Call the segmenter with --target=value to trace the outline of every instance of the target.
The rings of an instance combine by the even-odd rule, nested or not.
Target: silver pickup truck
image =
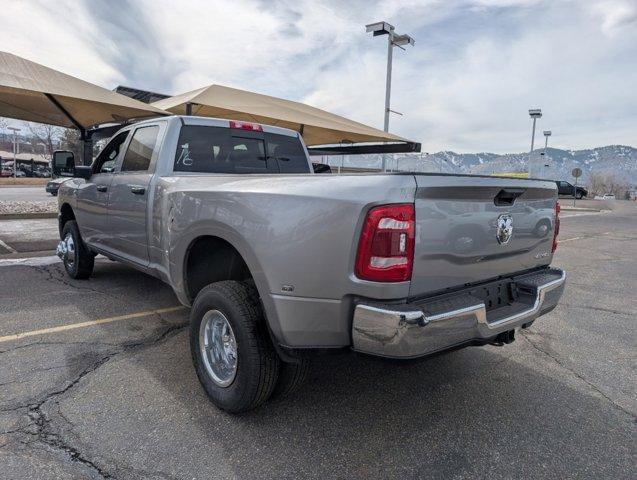
[[[190,346],[197,374],[210,399],[221,409],[237,413],[253,408],[274,395],[285,395],[297,388],[307,374],[309,358],[322,351],[344,349],[388,358],[410,359],[471,345],[512,343],[516,328],[528,328],[535,319],[555,308],[564,288],[565,271],[550,267],[560,223],[556,184],[550,181],[435,174],[315,174],[302,138],[297,132],[272,126],[205,118],[175,116],[128,125],[113,136],[91,166],[74,166],[69,152],[55,152],[73,171],[73,179],[62,184],[59,191],[59,254],[70,277],[89,278],[96,253],[120,261],[169,283],[181,303],[190,307]]]

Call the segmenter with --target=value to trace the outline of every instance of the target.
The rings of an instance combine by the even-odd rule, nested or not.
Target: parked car
[[[558,194],[561,196],[575,197],[577,199],[582,199],[588,195],[588,191],[583,187],[575,186],[568,182],[564,181],[556,181],[558,188]]]
[[[70,179],[67,177],[59,177],[61,178],[54,179],[48,182],[47,183],[45,187],[45,191],[53,196],[57,196],[60,186],[63,183]]]
[[[57,251],[69,276],[77,279],[90,277],[98,253],[161,279],[171,286],[182,304],[190,307],[190,346],[195,369],[206,393],[218,407],[230,412],[244,412],[275,396],[283,396],[298,388],[307,373],[309,359],[316,353],[348,349],[375,356],[410,359],[470,345],[507,344],[514,340],[515,329],[529,327],[535,319],[555,308],[562,293],[566,272],[550,266],[560,225],[556,183],[550,181],[459,175],[413,174],[355,174],[343,176],[316,174],[299,132],[273,126],[206,118],[175,116],[128,125],[115,134],[91,166],[76,166],[71,153],[72,179],[61,183],[58,196],[60,241]],[[56,152],[55,164],[65,164],[70,152]]]
[[[35,176],[33,172],[30,167],[26,166],[19,166],[19,172],[21,172],[25,175],[23,176],[30,178]]]

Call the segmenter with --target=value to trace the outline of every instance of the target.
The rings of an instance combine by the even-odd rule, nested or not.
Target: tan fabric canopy
[[[0,116],[66,127],[87,128],[104,123],[125,121],[134,118],[142,118],[168,114],[154,107],[47,67],[9,53],[0,52]]]
[[[192,115],[256,122],[288,128],[301,132],[307,146],[346,143],[383,142],[409,142],[403,138],[301,103],[218,85],[211,85],[196,90],[155,102],[154,106],[176,114],[186,114],[186,104],[192,104]]]

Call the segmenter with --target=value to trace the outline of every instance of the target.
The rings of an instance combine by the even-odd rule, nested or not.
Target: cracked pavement
[[[637,264],[637,205],[619,201],[611,213],[584,215],[563,219],[561,239],[581,237],[560,246],[554,264],[568,269],[567,289],[559,307],[517,336],[517,342],[504,347],[470,348],[417,362],[399,363],[350,354],[323,357],[314,362],[308,384],[294,397],[269,403],[243,416],[224,415],[208,402],[192,369],[188,345],[187,310],[176,311],[0,343],[0,479],[47,479],[354,478],[632,478],[636,462],[637,394],[635,371],[637,296],[634,292]],[[178,305],[171,289],[158,281],[108,260],[100,260],[90,281],[70,281],[60,265],[0,267],[0,336]]]

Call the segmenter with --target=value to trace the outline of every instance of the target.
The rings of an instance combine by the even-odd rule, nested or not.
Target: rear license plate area
[[[516,301],[519,295],[516,283],[511,281],[504,281],[500,282],[495,282],[477,287],[471,291],[471,295],[483,301],[487,312],[510,305]]]

